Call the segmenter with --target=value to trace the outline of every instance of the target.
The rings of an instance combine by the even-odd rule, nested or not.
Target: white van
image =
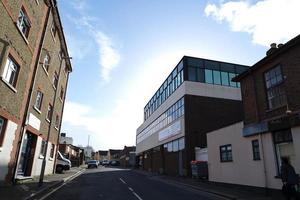
[[[69,170],[71,167],[71,161],[63,156],[58,150],[58,153],[56,165],[56,172],[60,173],[64,170]]]

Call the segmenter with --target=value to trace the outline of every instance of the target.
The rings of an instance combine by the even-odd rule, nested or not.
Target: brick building
[[[11,180],[21,179],[39,175],[41,172],[41,166],[45,156],[46,165],[45,173],[49,174],[53,172],[64,104],[69,74],[72,70],[62,26],[57,6],[55,1],[46,0],[32,1],[27,0],[23,1],[12,0],[8,1],[1,1],[0,6],[0,77],[1,75],[0,85],[0,181],[12,182]]]
[[[120,165],[123,167],[134,167],[136,163],[136,156],[135,152],[136,148],[135,146],[124,146],[124,148],[120,153]]]
[[[239,81],[241,85],[244,113],[244,121],[212,132],[208,134],[209,170],[211,181],[239,184],[264,188],[281,189],[282,183],[280,176],[281,157],[288,157],[298,174],[300,173],[300,78],[300,34],[285,44],[272,44],[265,57],[255,64],[245,72],[234,78],[234,81]]]

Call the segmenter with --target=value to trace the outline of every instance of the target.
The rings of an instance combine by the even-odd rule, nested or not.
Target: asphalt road
[[[210,194],[178,185],[170,184],[164,181],[160,181],[145,175],[129,170],[122,170],[114,168],[107,168],[101,167],[97,169],[88,169],[80,176],[65,185],[58,190],[47,197],[46,200],[85,200],[92,199],[115,200],[192,200],[219,200],[224,199],[210,195]]]

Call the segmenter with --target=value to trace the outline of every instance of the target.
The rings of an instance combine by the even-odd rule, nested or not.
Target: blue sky
[[[75,145],[87,145],[89,134],[91,144],[95,150],[114,148],[121,148],[125,145],[135,145],[136,128],[143,122],[143,108],[181,58],[186,55],[251,65],[263,57],[271,42],[283,43],[300,33],[300,28],[297,21],[300,17],[296,8],[300,7],[298,0],[229,1],[220,0],[216,1],[192,0],[117,0],[113,1],[101,0],[59,0],[58,5],[70,54],[73,58],[72,62],[74,70],[70,76],[62,129],[69,136],[73,137]]]

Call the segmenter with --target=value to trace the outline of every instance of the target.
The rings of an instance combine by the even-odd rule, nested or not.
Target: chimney
[[[266,53],[267,56],[271,54],[275,51],[277,50],[277,46],[276,43],[273,43],[269,46],[271,47]]]

